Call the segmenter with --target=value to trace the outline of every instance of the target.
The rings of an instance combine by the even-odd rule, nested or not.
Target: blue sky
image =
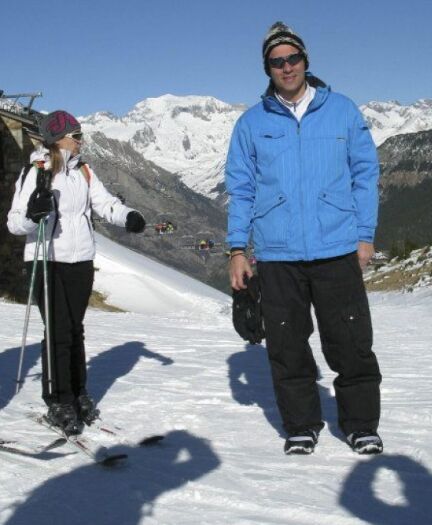
[[[79,116],[105,109],[122,116],[142,99],[170,93],[178,95],[210,95],[231,103],[254,104],[266,87],[267,80],[262,67],[261,48],[263,38],[269,26],[277,20],[282,20],[293,28],[304,40],[310,56],[310,70],[331,85],[332,89],[349,95],[358,105],[373,100],[398,100],[406,105],[420,98],[432,98],[432,0],[426,0],[296,0],[91,0],[9,0],[0,7],[1,27],[0,86],[5,92],[42,91],[44,96],[36,105],[37,109],[51,110],[64,108]]]

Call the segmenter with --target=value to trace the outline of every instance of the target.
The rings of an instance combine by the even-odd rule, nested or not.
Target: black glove
[[[263,338],[265,338],[264,324],[261,309],[261,292],[259,286],[258,277],[254,275],[248,280],[247,289],[233,290],[233,324],[236,331],[243,339],[248,341],[252,344],[260,343]]]
[[[138,211],[132,211],[128,213],[126,220],[126,231],[134,233],[140,233],[144,231],[146,223],[143,217]]]
[[[36,188],[31,195],[28,202],[26,217],[37,223],[43,218],[47,216],[50,212],[54,210],[54,199],[53,192],[45,188],[40,190]]]

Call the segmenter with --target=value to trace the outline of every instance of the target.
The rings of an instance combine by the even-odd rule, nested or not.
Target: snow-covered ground
[[[98,248],[96,288],[108,294],[110,302],[130,311],[112,314],[89,309],[86,318],[86,337],[90,390],[100,406],[104,419],[123,428],[131,444],[150,434],[165,433],[165,440],[152,448],[138,448],[106,438],[105,445],[129,453],[129,463],[121,468],[109,470],[95,465],[67,445],[35,457],[22,457],[0,452],[0,524],[5,525],[228,525],[349,525],[367,523],[382,525],[432,524],[430,501],[432,493],[432,359],[430,349],[432,338],[432,293],[426,289],[410,294],[373,294],[371,300],[375,331],[375,348],[383,372],[381,433],[385,444],[385,453],[377,457],[358,457],[346,446],[337,428],[332,383],[334,376],[323,361],[316,332],[311,340],[321,372],[320,388],[326,424],[314,455],[289,457],[282,454],[284,439],[273,395],[265,348],[243,344],[231,327],[229,298],[185,276],[98,237]],[[0,341],[0,438],[14,438],[40,444],[49,442],[52,434],[22,416],[32,408],[41,410],[39,344],[43,328],[35,311],[31,319],[24,369],[26,380],[21,392],[14,397],[15,379],[25,307],[0,302],[0,314],[3,320]]]

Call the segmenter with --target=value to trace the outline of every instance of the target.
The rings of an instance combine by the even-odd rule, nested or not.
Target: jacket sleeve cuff
[[[358,227],[358,235],[359,241],[371,243],[373,243],[374,240],[375,230],[374,228],[364,227]]]

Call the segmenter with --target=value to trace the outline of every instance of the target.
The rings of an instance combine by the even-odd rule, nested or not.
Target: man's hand
[[[368,263],[375,253],[375,251],[373,243],[364,242],[363,240],[358,243],[358,248],[357,253],[361,269],[364,271]]]
[[[230,261],[229,272],[231,284],[232,288],[236,290],[246,289],[247,287],[244,281],[245,276],[252,277],[253,273],[251,267],[247,258],[242,252],[237,255],[232,254],[232,257]]]

